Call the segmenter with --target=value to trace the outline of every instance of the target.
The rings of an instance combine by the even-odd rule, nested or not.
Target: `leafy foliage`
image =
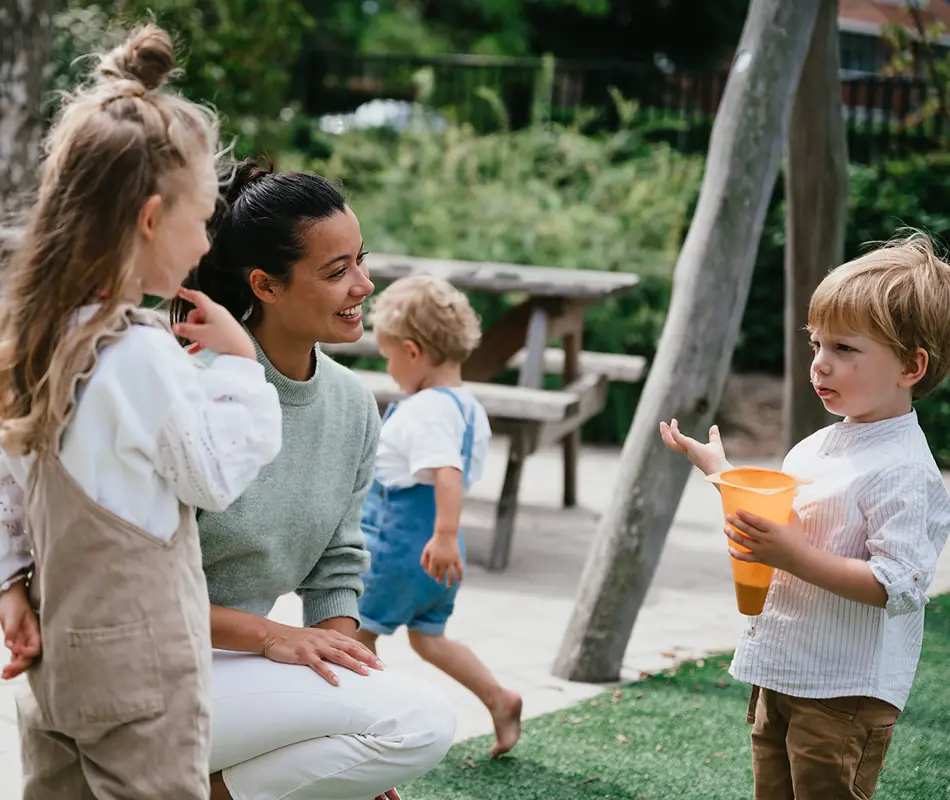
[[[107,48],[120,39],[122,31],[153,18],[174,34],[181,50],[180,62],[185,71],[178,86],[193,100],[212,103],[223,117],[224,131],[237,138],[238,153],[278,149],[285,144],[285,121],[292,112],[290,101],[293,74],[305,37],[315,24],[299,0],[269,1],[249,0],[73,0],[55,18],[53,87],[66,91],[91,64],[76,57]]]

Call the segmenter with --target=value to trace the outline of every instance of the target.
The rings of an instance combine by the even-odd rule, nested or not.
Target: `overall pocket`
[[[117,725],[150,719],[165,712],[165,702],[157,645],[150,620],[113,626],[82,629],[67,629],[64,676],[67,682],[54,702],[59,708],[52,709],[54,715],[63,717],[68,726],[75,728],[74,738],[81,739],[86,735],[95,735]]]

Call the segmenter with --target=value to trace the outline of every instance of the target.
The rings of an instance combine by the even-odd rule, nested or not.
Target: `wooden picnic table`
[[[562,443],[564,467],[563,504],[568,507],[576,504],[578,455],[580,447],[580,424],[603,407],[606,392],[602,381],[590,380],[590,374],[582,376],[582,335],[585,310],[611,297],[634,291],[639,281],[637,274],[425,258],[373,253],[366,257],[372,279],[387,282],[415,274],[438,275],[462,290],[520,296],[520,300],[484,331],[481,344],[462,368],[464,381],[489,383],[518,356],[518,387],[539,390],[547,367],[554,361],[562,365],[563,387],[584,392],[579,408],[579,415],[539,437],[536,426],[501,425],[511,437],[508,463],[499,505],[490,568],[502,569],[507,565],[523,462],[536,447],[550,442],[553,435],[558,435]],[[553,359],[549,344],[560,340],[564,358]]]

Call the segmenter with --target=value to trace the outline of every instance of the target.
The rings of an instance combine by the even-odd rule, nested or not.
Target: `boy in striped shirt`
[[[867,800],[873,796],[896,721],[907,700],[920,654],[926,593],[950,528],[950,498],[911,403],[933,391],[950,374],[950,267],[936,256],[928,236],[918,233],[890,243],[832,271],[817,288],[810,303],[808,329],[815,354],[810,379],[826,410],[844,419],[813,434],[794,447],[784,460],[783,471],[814,482],[799,489],[790,523],[781,526],[741,511],[727,520],[750,539],[725,527],[726,535],[752,552],[729,549],[734,558],[768,564],[777,569],[761,616],[749,618],[729,671],[735,678],[753,685],[750,709],[756,800],[824,800],[831,797]],[[661,436],[670,449],[684,454],[706,475],[729,468],[716,426],[710,429],[707,445],[683,435],[674,421],[661,424]]]

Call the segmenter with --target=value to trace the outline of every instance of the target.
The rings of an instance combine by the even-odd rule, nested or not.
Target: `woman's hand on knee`
[[[276,662],[309,666],[333,685],[339,685],[339,680],[328,664],[336,664],[359,674],[369,675],[369,668],[382,670],[383,666],[375,654],[355,640],[336,631],[316,628],[299,628],[272,622],[269,626],[262,653],[266,657]]]

